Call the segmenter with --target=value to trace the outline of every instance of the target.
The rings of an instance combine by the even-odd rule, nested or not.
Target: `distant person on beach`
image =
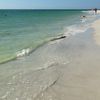
[[[95,14],[97,14],[97,8],[94,8]]]

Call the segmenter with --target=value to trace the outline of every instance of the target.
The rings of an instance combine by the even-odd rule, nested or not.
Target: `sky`
[[[99,9],[100,9],[100,0],[0,0],[0,9],[86,9],[84,8],[88,9],[95,8],[95,7]]]

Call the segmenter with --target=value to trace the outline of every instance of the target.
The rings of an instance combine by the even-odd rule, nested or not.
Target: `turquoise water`
[[[21,50],[29,48],[33,49],[35,48],[39,45],[45,42],[54,37],[55,37],[64,33],[64,30],[66,27],[76,23],[77,22],[78,22],[80,15],[84,14],[80,11],[82,10],[0,10],[0,63],[4,62],[11,59],[16,58],[16,56],[17,52],[21,51]]]

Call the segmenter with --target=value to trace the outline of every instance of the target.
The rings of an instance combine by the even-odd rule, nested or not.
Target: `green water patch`
[[[0,56],[0,64],[2,64],[8,62],[12,60],[15,60],[16,58],[16,56],[14,55],[7,54],[5,55]]]

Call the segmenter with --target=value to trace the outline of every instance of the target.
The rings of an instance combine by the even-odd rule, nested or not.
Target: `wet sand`
[[[97,24],[94,28],[94,26],[91,27],[96,31],[94,31],[90,29],[83,33],[78,34],[58,40],[54,41],[52,41],[41,47],[34,52],[30,55],[24,58],[19,58],[18,60],[4,64],[0,65],[0,100],[100,100],[100,51],[100,47],[95,41],[94,33],[99,33],[96,28],[97,28]],[[98,23],[98,21],[97,20],[94,24]]]

